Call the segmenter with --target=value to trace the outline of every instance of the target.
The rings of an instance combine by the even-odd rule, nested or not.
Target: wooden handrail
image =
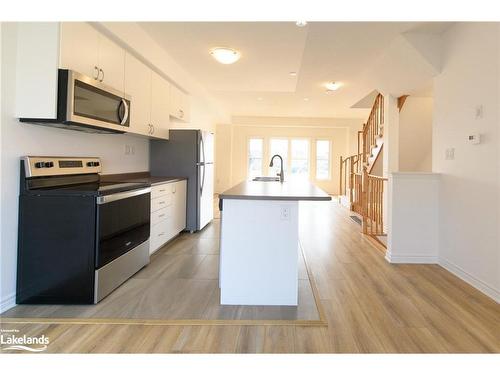
[[[349,198],[351,210],[363,217],[362,221],[363,233],[376,236],[384,234],[383,213],[384,185],[387,180],[386,178],[372,175],[368,173],[368,159],[371,157],[372,149],[377,146],[377,139],[383,136],[384,118],[384,98],[380,93],[376,97],[367,121],[363,126],[363,130],[358,132],[358,150],[357,154],[344,158],[340,157],[340,194]]]
[[[387,178],[371,175],[365,172],[366,179],[366,185],[364,193],[366,200],[364,203],[363,228],[363,233],[371,235],[384,235],[383,218],[384,184],[387,180]]]

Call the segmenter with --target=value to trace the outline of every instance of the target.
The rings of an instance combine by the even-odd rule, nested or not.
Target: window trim
[[[258,139],[262,141],[262,148],[261,175],[264,176],[265,174],[264,168],[265,148],[265,137],[259,136],[249,136],[247,137],[246,148],[246,178],[249,179],[251,178],[249,167],[250,167],[250,141],[253,139]]]
[[[289,140],[289,149],[290,155],[288,159],[289,161],[289,166],[290,176],[292,175],[291,173],[292,153],[292,141],[295,140],[303,140],[307,141],[308,149],[308,156],[307,160],[308,164],[308,180],[310,181],[312,180],[311,175],[311,152],[312,154],[311,138],[307,137],[290,137]]]
[[[314,174],[316,182],[317,181],[331,181],[333,173],[332,168],[332,160],[333,152],[332,154],[333,147],[333,143],[331,139],[325,138],[316,138],[315,141],[314,157],[315,163],[315,169]],[[317,145],[318,141],[327,141],[329,145],[328,162],[328,177],[326,178],[318,178],[317,169],[318,156]]]

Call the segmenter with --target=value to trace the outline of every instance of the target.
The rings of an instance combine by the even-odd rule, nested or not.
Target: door
[[[213,196],[214,168],[214,164],[205,164],[199,166],[200,176],[199,180],[200,184],[199,189],[200,189],[199,212],[199,224],[198,229],[200,230],[213,220],[213,205],[214,207]]]
[[[99,62],[98,66],[101,70],[99,80],[103,83],[121,92],[124,92],[125,51],[106,37],[99,35]]]
[[[151,95],[151,70],[145,65],[133,56],[126,52],[125,59],[125,83],[124,85],[125,93],[131,96],[130,127],[130,132],[137,134],[146,135],[150,135],[150,125]]]
[[[170,120],[169,107],[169,98],[170,84],[155,72],[152,72],[151,85],[152,88],[151,93],[151,123],[153,126],[153,130],[152,135],[156,138],[169,139],[169,124]]]
[[[91,26],[87,23],[83,22],[65,22],[61,24],[60,67],[66,69],[74,70],[84,75],[97,79],[98,72],[99,52],[99,33]]]

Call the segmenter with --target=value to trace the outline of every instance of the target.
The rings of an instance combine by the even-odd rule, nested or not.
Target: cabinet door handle
[[[165,201],[160,201],[159,204],[165,204]]]
[[[154,134],[155,129],[154,125],[150,125],[152,126],[152,130],[151,134]]]
[[[182,118],[184,117],[184,112],[181,108],[179,111],[179,115],[181,119]]]
[[[93,78],[96,80],[98,80],[99,76],[99,72],[100,72],[99,68],[96,66],[94,66],[94,72],[95,74]]]
[[[159,192],[165,192],[165,189],[160,189]]]
[[[158,236],[159,237],[164,235],[166,233],[163,232],[161,233],[159,233]]]
[[[165,216],[165,214],[162,214],[158,216],[160,218]]]
[[[103,82],[104,78],[104,71],[101,69],[98,70],[102,73],[102,76],[100,80],[98,81]]]
[[[150,124],[148,124],[149,130],[148,129],[148,134],[152,134],[152,125]]]

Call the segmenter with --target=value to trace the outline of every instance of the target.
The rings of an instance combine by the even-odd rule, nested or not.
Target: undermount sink
[[[280,180],[280,178],[279,177],[261,176],[263,177],[254,177],[252,181],[270,182],[279,182]]]

